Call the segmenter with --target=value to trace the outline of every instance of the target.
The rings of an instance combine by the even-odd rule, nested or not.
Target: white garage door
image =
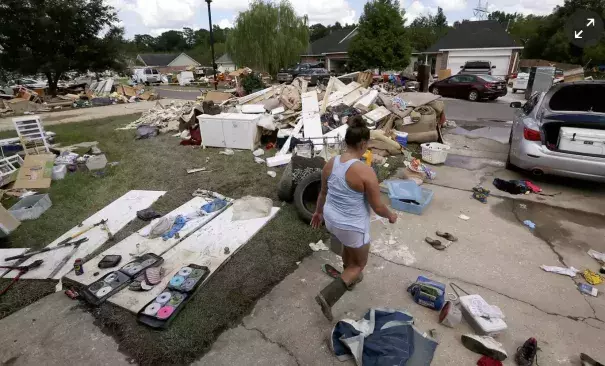
[[[486,50],[476,49],[474,50],[461,50],[449,51],[448,58],[447,68],[451,69],[452,74],[456,74],[460,71],[462,66],[468,61],[490,61],[492,65],[497,67],[492,70],[492,75],[500,77],[504,77],[507,75],[512,51],[511,49],[504,49]]]

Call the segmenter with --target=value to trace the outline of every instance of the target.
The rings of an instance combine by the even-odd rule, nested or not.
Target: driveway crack
[[[251,331],[255,331],[260,334],[261,337],[266,341],[273,344],[277,345],[280,349],[284,350],[287,354],[293,358],[296,363],[296,364],[300,366],[301,364],[298,359],[294,354],[294,353],[287,348],[284,344],[273,340],[268,337],[264,332],[259,329],[255,327],[249,328],[244,325],[242,326],[247,330]]]

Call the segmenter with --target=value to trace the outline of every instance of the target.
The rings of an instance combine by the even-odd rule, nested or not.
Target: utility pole
[[[210,41],[211,49],[212,63],[214,79],[214,87],[216,91],[217,89],[218,82],[217,77],[217,66],[215,62],[214,42],[213,33],[213,29],[211,15],[211,10],[210,5],[212,1],[213,0],[205,0],[207,4],[208,10],[209,23]]]

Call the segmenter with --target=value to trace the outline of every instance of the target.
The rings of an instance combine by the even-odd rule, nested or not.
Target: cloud
[[[563,5],[564,0],[547,0],[543,1],[527,0],[491,0],[489,4],[488,9],[490,12],[498,10],[508,13],[513,13],[517,12],[526,15],[545,15],[550,14],[557,5]]]
[[[430,14],[434,14],[438,11],[436,7],[430,7],[425,5],[419,1],[415,0],[408,6],[402,5],[403,9],[405,9],[405,17],[408,25],[414,20],[419,17],[423,15]]]
[[[169,28],[176,27],[181,28],[184,23],[191,23],[196,14],[196,10],[202,5],[202,0],[197,0],[136,0],[136,11],[140,17],[144,26],[151,28]]]
[[[219,21],[218,26],[222,28],[232,28],[233,26],[233,21],[226,19],[225,20],[224,18]]]
[[[435,2],[437,6],[442,8],[445,11],[455,11],[462,10],[466,8],[467,8],[467,1],[465,0],[436,0]]]
[[[292,2],[296,12],[300,15],[308,15],[309,19],[309,24],[321,23],[326,25],[335,23],[337,21],[343,24],[350,23],[357,23],[359,17],[356,17],[356,13],[347,0],[308,0],[306,1],[298,1]]]
[[[211,4],[211,10],[223,10],[237,12],[246,10],[249,6],[249,0],[213,0]],[[180,0],[175,0],[178,1]]]

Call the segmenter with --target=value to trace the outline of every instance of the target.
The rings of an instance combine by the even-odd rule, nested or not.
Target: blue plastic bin
[[[419,187],[413,180],[393,180],[391,181],[387,181],[386,184],[389,190],[389,196],[392,208],[401,211],[403,211],[418,215],[421,215],[424,210],[432,200],[434,192],[429,189]],[[418,202],[418,204],[409,202],[405,202],[402,200],[410,200]]]

